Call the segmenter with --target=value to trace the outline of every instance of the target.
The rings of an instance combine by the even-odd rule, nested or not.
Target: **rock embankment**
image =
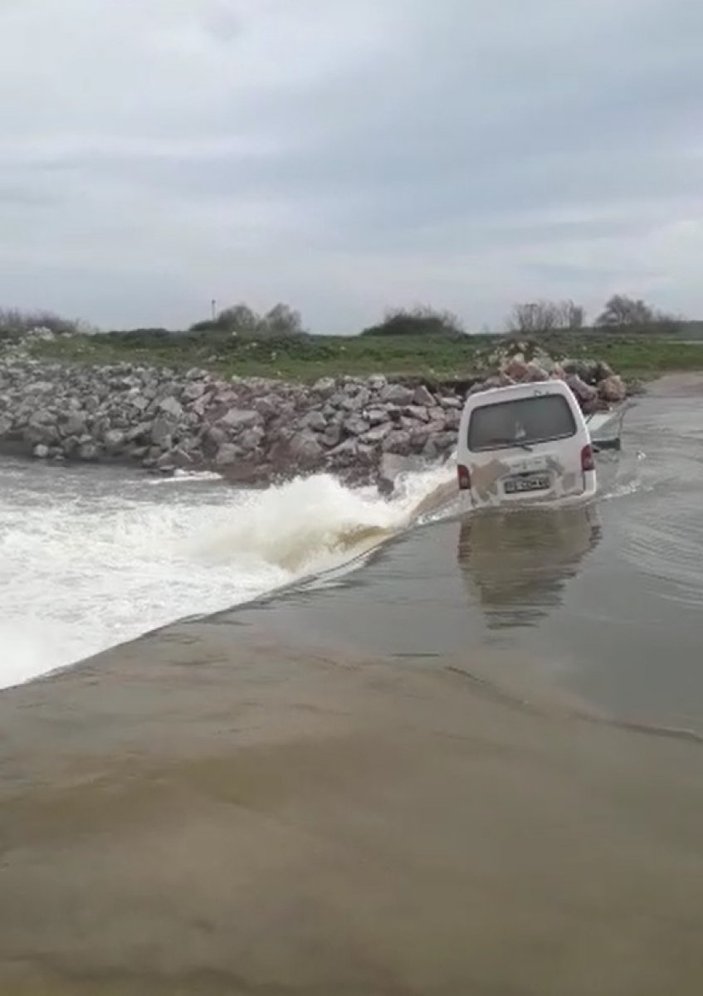
[[[385,376],[322,378],[311,386],[264,379],[224,379],[201,368],[182,372],[127,363],[92,368],[41,362],[17,355],[0,360],[0,447],[43,460],[93,462],[107,460],[136,463],[155,472],[170,473],[177,469],[216,469],[235,481],[261,483],[301,473],[329,470],[350,481],[378,481],[403,459],[428,464],[446,459],[454,449],[465,394],[500,385],[559,377],[567,380],[587,412],[623,399],[625,384],[604,364],[576,362],[558,364],[544,356],[527,362],[521,352],[503,355],[493,375],[445,385],[390,381]]]

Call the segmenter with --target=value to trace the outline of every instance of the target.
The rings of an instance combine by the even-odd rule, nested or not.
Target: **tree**
[[[655,311],[641,299],[633,299],[623,295],[613,295],[607,302],[603,311],[595,323],[599,326],[620,326],[647,325],[652,324],[655,319]]]
[[[635,299],[622,295],[614,295],[607,301],[603,311],[597,320],[597,325],[603,327],[612,327],[646,328],[656,327],[658,331],[676,332],[683,320],[682,318],[653,308],[641,299]]]
[[[191,326],[191,331],[197,332],[210,331],[226,332],[234,335],[253,338],[275,338],[304,335],[300,313],[282,303],[278,303],[263,316],[259,314],[243,302],[220,311],[214,319],[202,321]]]
[[[282,303],[277,303],[259,322],[258,334],[273,338],[285,336],[298,336],[304,333],[301,316],[299,312]]]
[[[585,319],[585,312],[583,307],[577,305],[571,300],[556,301],[538,300],[538,301],[515,304],[508,319],[508,327],[510,331],[523,334],[536,334],[565,329],[576,330],[583,327]]]
[[[418,306],[411,309],[398,308],[387,311],[382,322],[376,325],[364,329],[361,334],[367,336],[424,335],[440,335],[456,337],[465,334],[461,321],[455,314],[447,311],[439,311],[427,306]]]

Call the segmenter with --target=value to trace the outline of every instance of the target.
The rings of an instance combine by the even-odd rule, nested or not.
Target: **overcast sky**
[[[703,3],[688,0],[0,0],[0,304],[44,307],[111,327],[157,324],[180,328],[207,314],[213,297],[222,306],[243,300],[262,310],[281,299],[299,308],[312,331],[349,332],[372,322],[389,306],[425,303],[457,311],[470,329],[499,325],[514,300],[571,296],[594,312],[613,291],[644,296],[659,307],[703,317]]]

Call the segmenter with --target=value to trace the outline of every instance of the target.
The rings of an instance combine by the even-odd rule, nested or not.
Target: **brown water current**
[[[178,623],[43,680],[0,693],[0,994],[6,996],[513,996],[698,996],[703,990],[703,568],[703,404],[699,380],[665,379],[628,415],[623,454],[602,460],[603,499],[588,508],[446,519],[411,530],[381,547],[354,574],[319,579],[230,612]]]

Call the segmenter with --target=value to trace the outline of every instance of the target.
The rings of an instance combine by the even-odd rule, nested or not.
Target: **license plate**
[[[528,474],[507,479],[504,483],[504,491],[510,494],[537,491],[549,489],[551,485],[550,476],[547,474]]]

